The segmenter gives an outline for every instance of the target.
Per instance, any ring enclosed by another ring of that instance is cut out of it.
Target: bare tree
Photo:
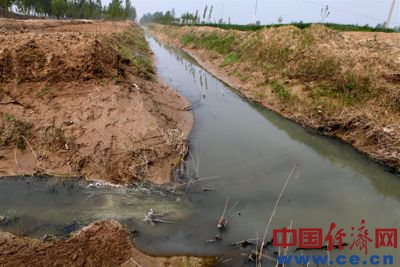
[[[208,7],[206,4],[203,14],[203,21],[205,21]]]
[[[213,6],[211,6],[209,12],[208,21],[211,21],[212,12],[213,10]]]
[[[326,7],[321,9],[321,16],[322,20],[321,21],[322,23],[326,21],[325,20],[330,14],[329,7],[327,4]]]

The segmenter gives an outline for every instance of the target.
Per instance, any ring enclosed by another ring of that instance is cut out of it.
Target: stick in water
[[[225,215],[227,207],[229,201],[229,197],[227,197],[224,209],[220,219],[219,220],[217,226],[218,229],[225,229],[225,228],[227,224],[227,220],[225,219]]]
[[[299,168],[299,165],[296,163],[292,169],[284,184],[284,185],[276,201],[270,217],[267,223],[266,227],[262,240],[259,253],[262,255],[266,237],[271,223],[273,218],[275,215],[278,209],[278,205],[288,184],[290,180],[295,173]],[[261,267],[261,257],[260,257],[258,262],[257,263],[257,267]]]

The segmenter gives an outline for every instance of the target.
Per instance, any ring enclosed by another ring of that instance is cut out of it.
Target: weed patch
[[[193,43],[195,41],[195,37],[193,33],[188,33],[186,34],[182,37],[181,42],[183,45],[187,45]]]
[[[258,31],[263,29],[274,28],[278,28],[288,26],[294,26],[300,29],[306,29],[312,26],[314,23],[295,22],[288,24],[282,24],[260,25],[248,25],[226,24],[211,23],[199,24],[191,24],[173,25],[176,26],[187,26],[206,27],[210,27],[219,28],[227,30],[252,31]],[[396,32],[396,30],[394,29],[378,27],[374,27],[367,25],[362,26],[358,25],[345,24],[327,23],[319,23],[328,28],[339,31],[346,31],[369,32]]]
[[[281,100],[285,101],[289,101],[292,97],[292,96],[289,90],[286,88],[280,83],[276,81],[275,81],[271,83],[271,87],[272,91],[278,95]]]
[[[233,35],[227,34],[222,35],[217,33],[203,33],[198,36],[192,33],[188,33],[182,37],[181,42],[184,45],[192,44],[204,49],[210,50],[216,52],[220,54],[226,55],[234,51],[234,50],[237,45],[237,43]]]
[[[30,135],[30,130],[33,126],[18,119],[12,114],[6,113],[1,115],[0,124],[0,147],[10,146],[15,144],[18,149],[24,150],[26,147],[25,141],[24,141],[22,136],[29,137]]]
[[[111,38],[110,43],[115,44],[115,48],[122,57],[128,60],[133,66],[134,71],[137,75],[149,80],[152,79],[155,73],[155,69],[151,59],[150,53],[147,42],[141,29],[137,27],[135,27],[126,31],[122,34],[116,34]]]
[[[223,60],[223,61],[220,65],[220,67],[224,67],[228,65],[232,64],[238,61],[239,59],[238,55],[234,53],[229,53],[231,54],[226,55]]]
[[[66,138],[64,130],[62,127],[58,127],[57,128],[56,123],[54,118],[50,126],[45,129],[44,138],[45,143],[50,147],[58,149],[69,149],[68,145],[69,145],[70,141]]]
[[[340,61],[332,57],[320,57],[317,56],[313,57],[309,57],[302,59],[296,67],[291,70],[290,78],[294,78],[298,79],[303,82],[323,81],[332,79],[337,76],[340,71]]]

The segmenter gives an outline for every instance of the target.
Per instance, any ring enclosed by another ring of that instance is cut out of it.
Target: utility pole
[[[385,28],[388,28],[391,20],[394,8],[396,4],[396,0],[393,0],[392,3],[388,16],[387,20],[385,24]]]
[[[253,20],[254,26],[256,23],[256,16],[257,12],[258,0],[256,0],[255,3],[255,8],[254,13]]]

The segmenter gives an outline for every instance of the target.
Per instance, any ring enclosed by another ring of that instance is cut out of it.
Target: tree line
[[[143,15],[140,20],[140,23],[144,24],[145,23],[155,22],[156,23],[174,23],[179,22],[179,19],[175,17],[175,10],[173,9],[170,11],[166,11],[165,13],[161,12],[148,13]]]
[[[150,22],[159,23],[174,23],[191,24],[210,23],[212,18],[213,10],[213,6],[208,7],[207,4],[201,14],[197,9],[194,13],[189,11],[184,13],[179,17],[176,18],[174,8],[170,11],[162,12],[148,13],[142,16],[139,22],[143,24],[146,23],[152,23]],[[224,23],[221,18],[218,23]]]
[[[18,13],[26,15],[42,16],[75,19],[106,19],[115,20],[136,19],[136,9],[132,5],[130,0],[125,0],[124,5],[121,0],[112,0],[108,6],[103,6],[101,0],[0,0],[0,7],[6,10],[10,11],[14,10]]]

